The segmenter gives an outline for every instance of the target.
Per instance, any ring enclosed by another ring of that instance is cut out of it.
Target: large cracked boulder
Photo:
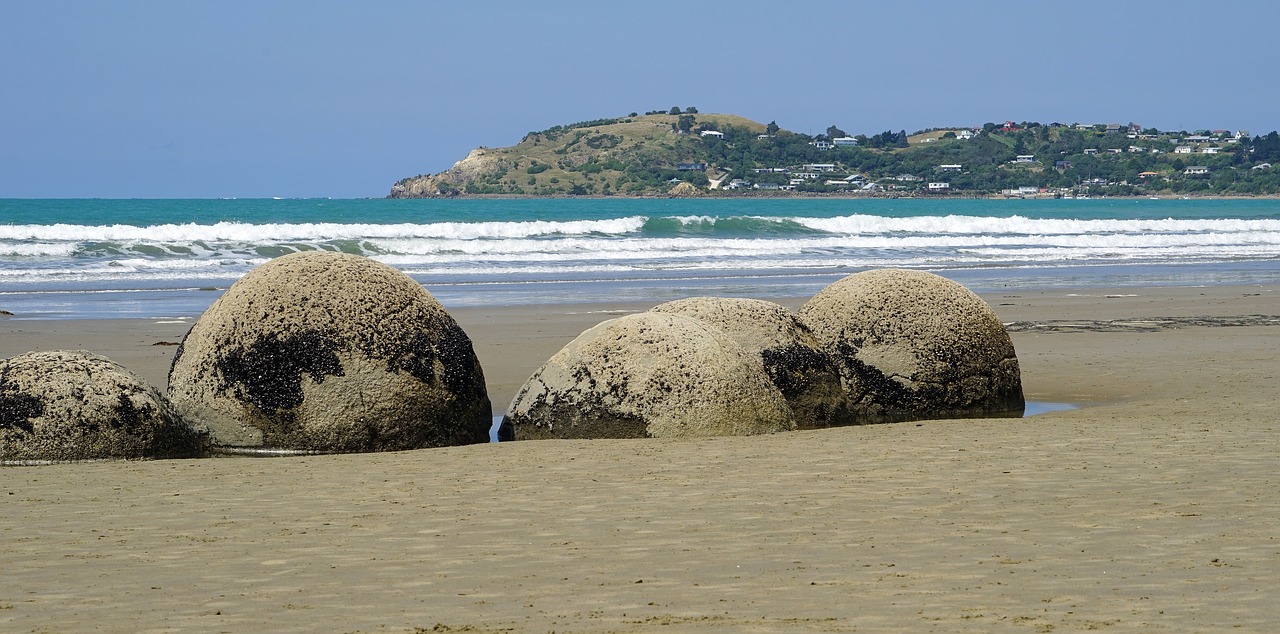
[[[178,349],[169,374],[169,396],[184,416],[209,426],[218,445],[329,452],[391,451],[487,442],[492,416],[483,374],[469,338],[434,297],[410,277],[386,265],[359,256],[313,250],[284,256],[258,267],[231,286],[195,323]]]
[[[665,303],[652,308],[651,312],[675,314],[693,318],[720,332],[740,345],[749,353],[759,356],[769,377],[779,389],[791,408],[799,428],[821,428],[840,423],[839,417],[844,407],[844,394],[836,364],[807,326],[794,314],[781,305],[763,300],[740,298],[694,297]]]
[[[868,271],[849,276],[823,289],[801,308],[799,315],[836,359],[848,397],[849,415],[855,422],[873,423],[932,418],[1021,415],[1025,405],[1018,363],[1009,334],[993,310],[981,298],[958,283],[924,271],[887,269]]]
[[[516,439],[579,438],[668,438],[749,435],[792,430],[796,424],[782,395],[770,381],[758,356],[752,355],[719,332],[694,319],[673,314],[639,313],[604,322],[586,331],[557,352],[525,383],[511,404],[504,426],[513,426]]]
[[[32,462],[88,460],[193,457],[204,454],[208,444],[208,433],[186,425],[162,393],[128,370],[105,357],[84,351],[30,352],[0,361],[0,460],[7,462]]]

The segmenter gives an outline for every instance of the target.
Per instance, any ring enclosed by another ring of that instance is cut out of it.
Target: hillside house
[[[1203,154],[1218,154],[1221,148],[1217,147],[1203,147],[1200,152]]]
[[[975,135],[972,130],[964,129],[955,132],[956,138],[962,140],[968,140],[972,139]]]
[[[1088,155],[1096,155],[1098,151],[1097,150],[1096,148],[1089,148],[1083,150],[1083,154]]]
[[[936,171],[943,172],[959,172],[963,169],[961,164],[942,164],[935,167]]]
[[[1015,159],[1011,162],[1016,163],[1035,163],[1035,155],[1017,155]]]
[[[835,164],[827,163],[819,163],[817,164],[805,164],[803,167],[804,170],[810,172],[831,172],[835,170]]]
[[[719,139],[723,139],[724,135],[723,133],[718,131],[712,130],[704,130],[700,132],[700,137],[709,137]]]
[[[696,163],[681,163],[677,164],[676,169],[679,171],[705,171],[707,168],[707,164],[703,162],[698,162]]]
[[[850,147],[859,145],[857,139],[852,137],[839,137],[832,140],[833,144],[838,147]]]
[[[1139,172],[1138,177],[1142,179],[1147,179],[1161,176],[1158,172],[1150,171]]]
[[[949,183],[945,182],[928,182],[927,187],[928,191],[933,192],[939,192],[948,191],[950,187]]]
[[[1209,168],[1205,166],[1189,166],[1184,170],[1183,175],[1204,175],[1209,173]]]
[[[1190,154],[1193,152],[1193,148],[1190,146],[1176,146],[1174,150],[1174,154]]]
[[[809,144],[817,149],[822,150],[831,150],[834,146],[830,142],[823,140],[814,140],[809,142]]]

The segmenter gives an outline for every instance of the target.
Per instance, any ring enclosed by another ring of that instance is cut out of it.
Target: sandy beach
[[[1280,416],[1280,285],[1169,288],[1010,289],[984,295],[1013,333],[1028,401],[1080,404],[1081,408],[1018,419],[930,421],[703,440],[530,441],[383,454],[90,463],[0,469],[0,629],[5,631],[596,632],[667,631],[1273,631],[1280,628],[1280,538]],[[648,305],[575,304],[451,310],[476,345],[497,414],[543,361],[589,325]],[[108,356],[163,388],[174,347],[194,320],[28,321],[0,316],[0,358],[32,350],[88,349]],[[804,298],[769,298],[796,309]]]

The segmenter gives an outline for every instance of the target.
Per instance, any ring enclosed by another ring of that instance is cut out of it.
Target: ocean
[[[687,296],[803,297],[850,273],[872,268],[901,267],[933,271],[981,292],[1010,288],[1274,283],[1280,280],[1280,200],[1140,199],[996,200],[979,199],[574,199],[426,200],[353,199],[77,200],[0,199],[0,309],[15,314],[10,319],[140,318],[196,316],[236,279],[270,258],[304,249],[325,249],[365,255],[398,268],[420,282],[447,307],[634,300],[658,303]]]

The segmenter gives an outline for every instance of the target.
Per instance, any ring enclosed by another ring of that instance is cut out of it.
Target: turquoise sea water
[[[22,318],[148,317],[197,315],[237,278],[267,259],[302,249],[339,250],[369,256],[399,268],[421,282],[448,307],[612,300],[662,301],[694,295],[755,296],[807,296],[849,272],[889,266],[926,269],[954,279],[976,290],[1056,286],[1077,287],[1259,283],[1280,281],[1280,201],[1175,199],[1015,200],[756,199],[204,200],[0,200],[0,307]]]

